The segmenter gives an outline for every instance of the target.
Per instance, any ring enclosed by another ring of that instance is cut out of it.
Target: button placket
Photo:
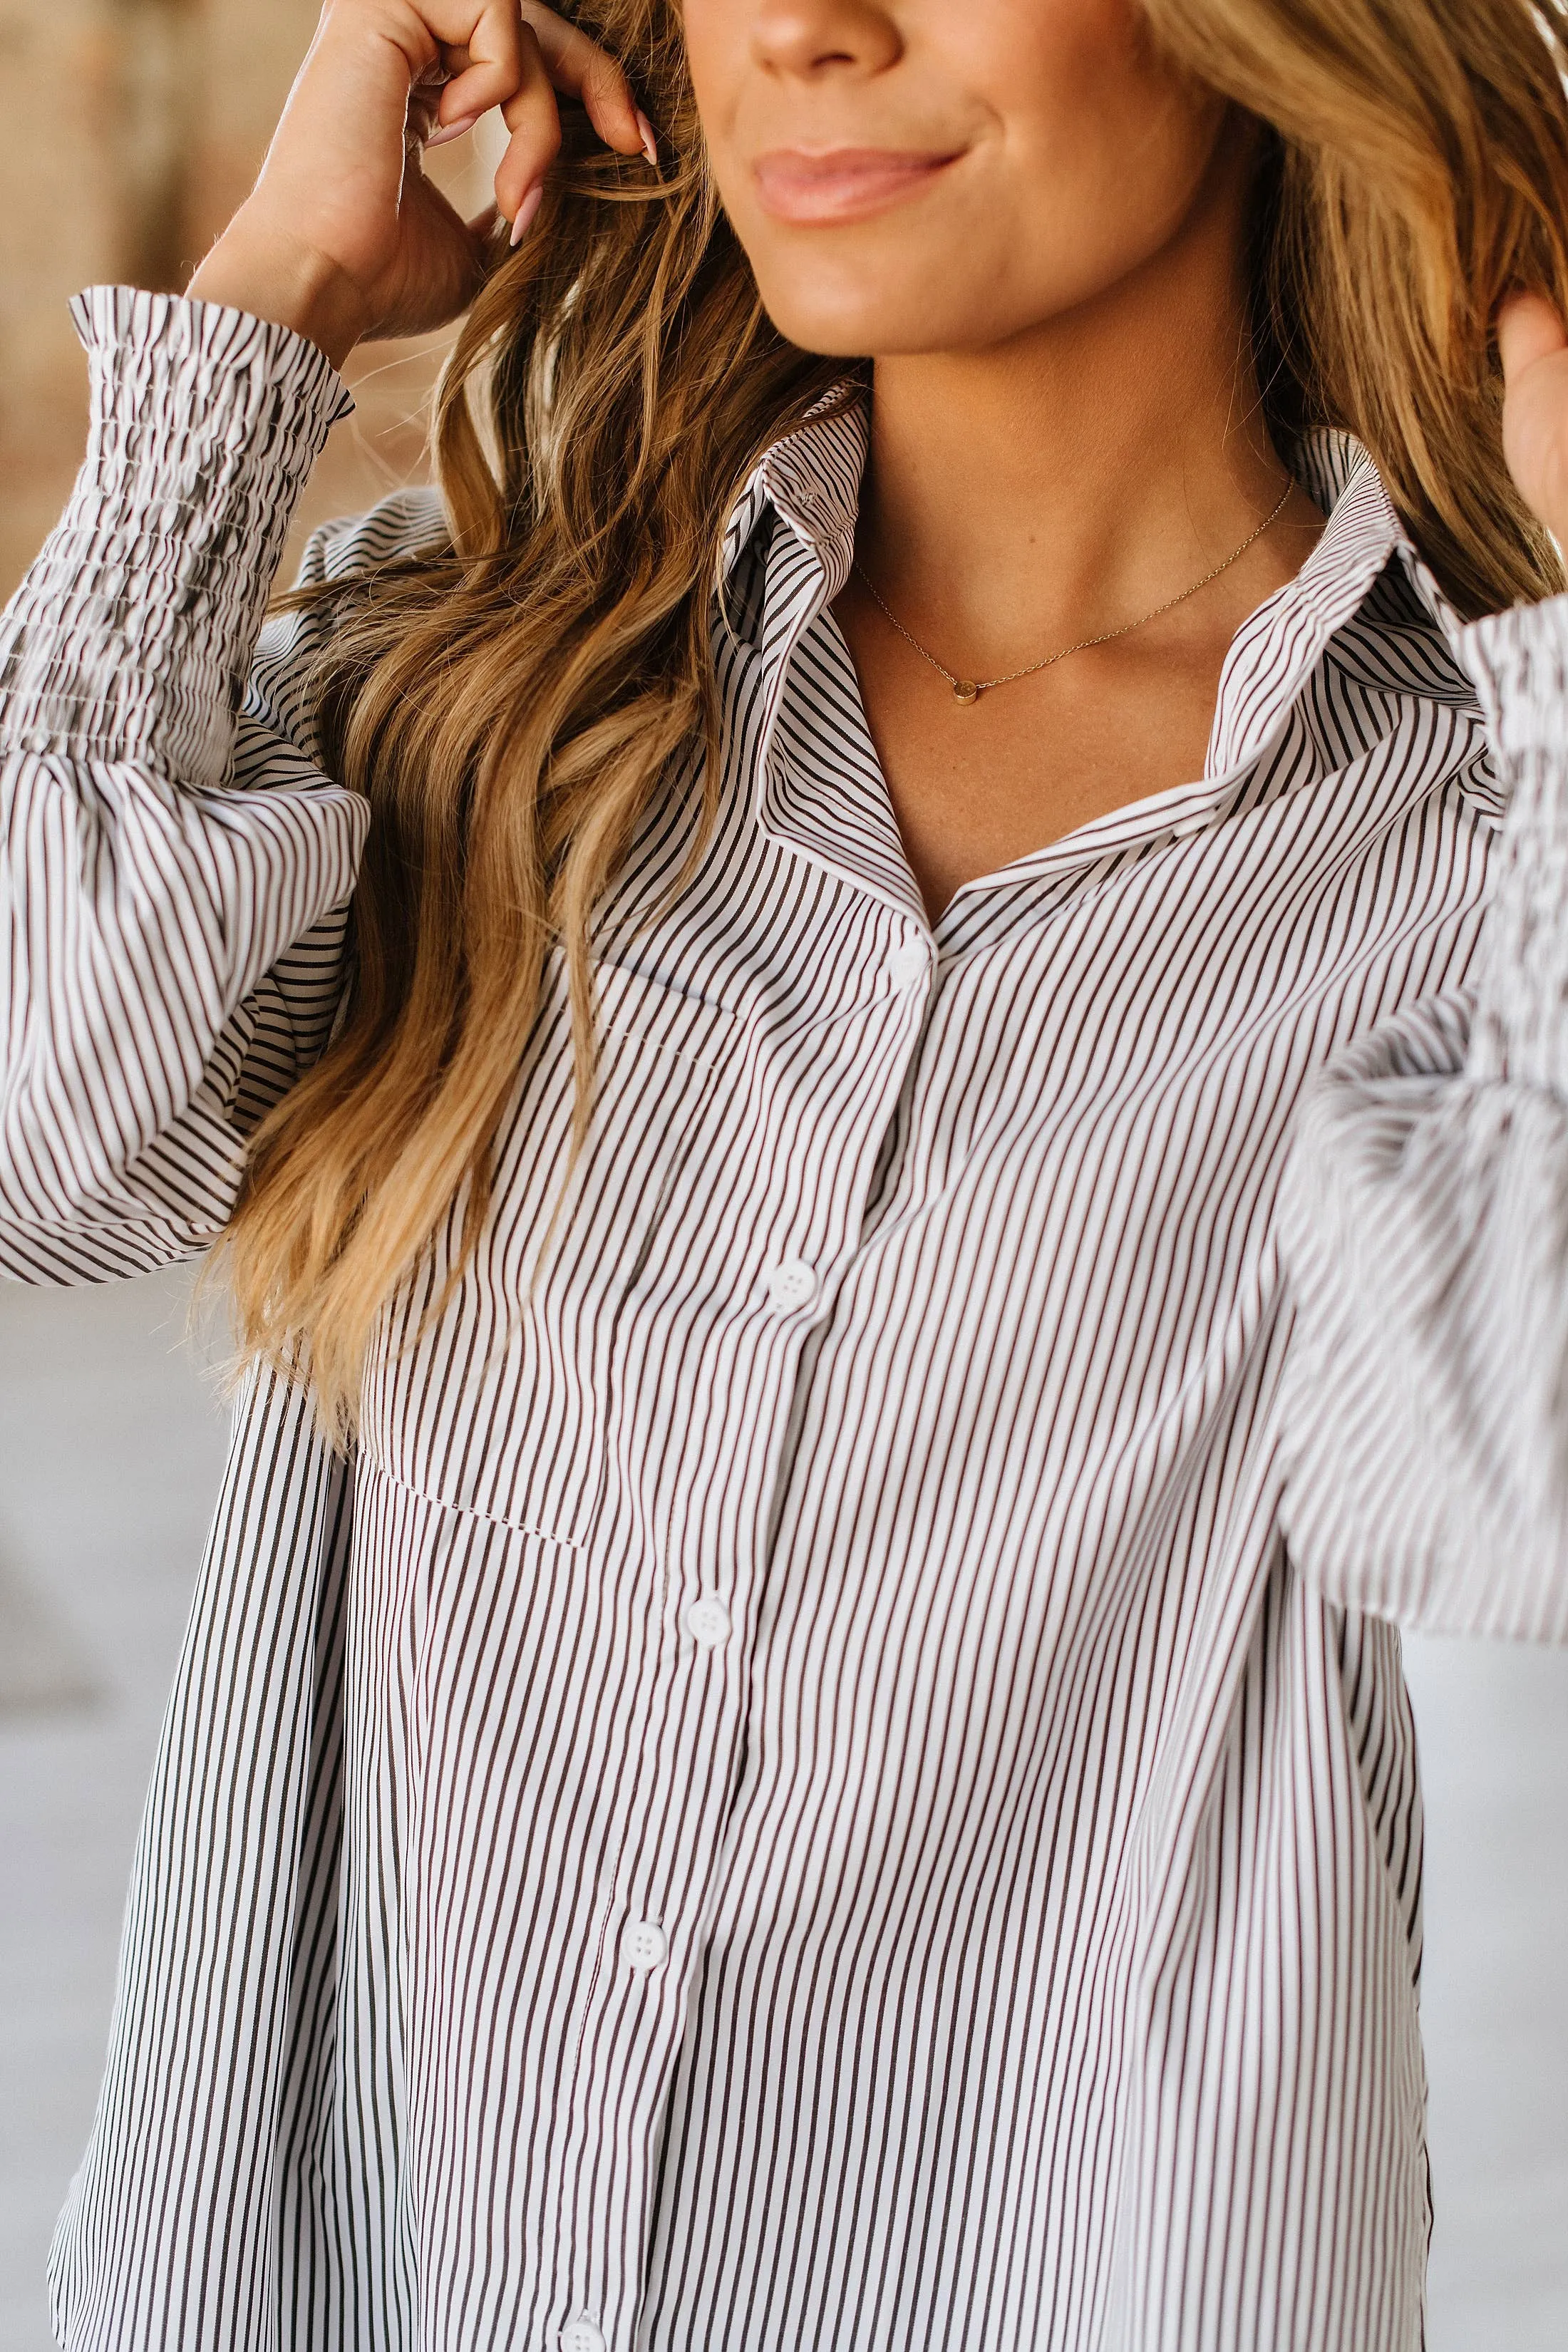
[[[692,1964],[691,1934],[712,1903],[711,1874],[723,1852],[724,1821],[710,1809],[740,1737],[744,1678],[722,1654],[747,1624],[748,1600],[784,1462],[775,1460],[735,1525],[690,1519],[677,1496],[658,1533],[662,1571],[676,1585],[656,1678],[640,1700],[644,1718],[657,1715],[667,1676],[693,1731],[673,1787],[651,1743],[623,1782],[626,1831],[614,1872],[584,2029],[603,2031],[605,2066],[644,2069],[646,2050],[664,2046],[677,1981]],[[832,1279],[855,1244],[854,1182],[832,1186],[833,1215],[788,1213],[784,1190],[763,1181],[776,1201],[778,1264],[761,1267],[762,1297],[779,1320],[770,1331],[767,1314],[741,1323],[739,1342],[766,1375],[754,1391],[769,1398],[765,1420],[751,1425],[748,1443],[761,1459],[770,1459],[793,1412],[795,1358]],[[900,1082],[886,1061],[902,1059],[936,961],[931,948],[907,938],[910,995],[866,1002],[863,976],[842,1011],[864,1021],[880,1079],[877,1096]],[[886,1112],[861,1093],[847,1089],[822,1098],[830,1118],[819,1145],[826,1164],[874,1158]],[[602,2226],[592,2191],[584,2201],[563,2200],[563,2244]],[[738,1254],[735,1311],[743,1310],[746,1278],[758,1282],[756,1256],[745,1270]],[[567,2338],[563,2352],[592,2352],[593,2336]],[[572,2324],[600,2328],[599,2319],[584,2312]],[[726,1389],[732,1393],[737,1375],[726,1359]],[[595,2137],[595,2123],[584,2117],[584,2138]]]
[[[703,1649],[717,1649],[728,1641],[731,1631],[731,1618],[728,1607],[717,1595],[703,1595],[690,1603],[685,1612],[685,1626],[695,1643]]]
[[[647,1974],[663,1966],[668,1955],[668,1938],[657,1921],[644,1918],[630,1923],[622,1937],[622,1955],[627,1965],[635,1973]]]
[[[926,985],[931,972],[931,956],[925,945],[919,940],[906,937],[893,946],[887,956],[885,967],[889,980],[896,990],[907,992]]]
[[[815,1266],[803,1259],[790,1258],[769,1268],[765,1278],[770,1297],[775,1308],[784,1312],[796,1311],[814,1303],[820,1290],[820,1278]]]
[[[568,2322],[556,2337],[557,2352],[607,2352],[607,2339],[596,2322],[585,2315],[580,2315]]]

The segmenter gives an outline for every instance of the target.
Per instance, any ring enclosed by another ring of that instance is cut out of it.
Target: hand
[[[540,205],[543,175],[561,142],[556,91],[580,98],[598,135],[616,151],[658,160],[653,137],[617,62],[538,0],[326,0],[316,36],[292,89],[255,189],[191,280],[192,296],[233,305],[298,329],[339,363],[360,339],[433,331],[466,309],[483,278],[495,210],[466,225],[421,169],[422,145],[459,136],[495,106],[512,136],[494,177],[496,206],[520,239]]]
[[[1498,335],[1506,383],[1503,431],[1505,455],[1516,484],[1531,509],[1564,549],[1568,551],[1568,332],[1554,306],[1537,293],[1521,293],[1504,304],[1498,320]]]

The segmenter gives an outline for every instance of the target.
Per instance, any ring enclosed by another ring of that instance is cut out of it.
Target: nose
[[[752,55],[757,63],[783,77],[815,81],[832,76],[865,77],[887,68],[902,54],[902,42],[891,16],[874,0],[759,0],[752,21]]]

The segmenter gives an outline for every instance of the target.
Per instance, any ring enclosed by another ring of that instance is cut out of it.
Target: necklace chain
[[[1289,481],[1277,506],[1233,552],[1187,589],[1145,614],[1117,628],[1079,641],[1019,669],[988,679],[965,679],[950,669],[913,635],[890,610],[858,560],[853,568],[872,599],[890,625],[925,662],[947,680],[958,703],[970,706],[985,692],[1046,670],[1078,653],[1109,644],[1146,626],[1187,602],[1233,566],[1279,519],[1289,500],[1293,484]]]

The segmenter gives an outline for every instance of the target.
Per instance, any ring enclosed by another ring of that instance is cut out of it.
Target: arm
[[[72,1281],[128,1273],[203,1248],[226,1220],[239,1177],[246,1129],[317,1051],[335,1003],[342,925],[367,817],[362,803],[327,784],[314,765],[300,716],[310,631],[297,625],[279,637],[245,695],[262,612],[298,492],[344,395],[322,354],[294,334],[226,310],[101,288],[78,309],[93,368],[93,414],[88,457],[67,510],[0,624],[0,890],[6,932],[0,977],[0,1270],[25,1280]]]
[[[1514,780],[1474,1000],[1421,1006],[1370,1035],[1331,1067],[1305,1102],[1282,1197],[1281,1238],[1297,1318],[1286,1370],[1287,1538],[1300,1566],[1333,1600],[1426,1630],[1568,1642],[1568,601],[1488,623],[1471,635],[1472,657],[1495,698],[1495,739]]]
[[[1287,1537],[1300,1565],[1332,1599],[1427,1630],[1568,1642],[1568,598],[1479,623],[1466,641],[1499,764],[1513,793],[1491,892],[1475,1000],[1416,1009],[1343,1056],[1307,1100],[1285,1181],[1280,1234],[1297,1317],[1286,1376]],[[1546,306],[1527,299],[1503,324],[1510,378],[1510,457],[1526,496],[1550,523],[1568,472],[1568,343]]]
[[[95,373],[91,448],[70,507],[0,627],[0,853],[6,937],[0,950],[0,1271],[30,1281],[74,1281],[127,1273],[204,1248],[230,1214],[253,1126],[323,1047],[335,1006],[344,917],[367,817],[362,803],[331,786],[316,766],[305,690],[320,615],[270,631],[247,687],[263,608],[297,494],[343,396],[331,367],[361,337],[438,327],[464,307],[491,261],[493,213],[465,226],[421,171],[420,140],[458,134],[497,104],[513,134],[496,174],[496,199],[521,233],[537,209],[542,173],[560,140],[554,88],[579,97],[609,143],[652,158],[651,139],[618,66],[537,1],[331,0],[256,187],[193,280],[193,303],[104,289],[79,313]],[[398,551],[395,500],[380,520],[324,544],[313,561],[353,569]]]

